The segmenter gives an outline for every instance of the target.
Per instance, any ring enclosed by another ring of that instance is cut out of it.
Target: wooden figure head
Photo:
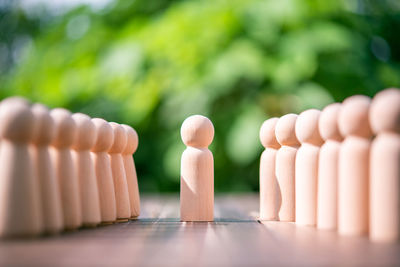
[[[207,148],[211,143],[214,137],[214,128],[212,123],[207,117],[200,115],[194,115],[187,118],[183,123],[181,127],[181,136],[183,143],[187,146],[195,147],[200,148]]]
[[[400,89],[395,88],[391,88],[380,92],[374,96],[371,104],[369,116],[372,129],[375,134],[386,131],[400,133]]]
[[[275,134],[276,138],[280,145],[293,146],[299,146],[300,144],[296,136],[295,132],[295,128],[296,122],[298,115],[294,114],[287,114],[281,117],[280,117],[275,127]]]
[[[90,117],[85,114],[80,113],[76,113],[72,115],[72,119],[74,120],[77,127],[77,136],[73,145],[73,148],[77,150],[90,150],[94,145],[96,141],[96,129]]]
[[[123,127],[119,124],[114,122],[110,122],[109,124],[113,130],[114,136],[113,144],[112,145],[108,152],[111,153],[122,153],[126,145],[127,141],[127,136],[126,132]]]
[[[275,135],[275,131],[276,125],[279,119],[277,118],[270,118],[263,123],[260,129],[259,137],[262,145],[266,148],[267,147],[278,148],[281,146],[280,145],[277,140]]]
[[[55,125],[55,137],[52,143],[53,146],[60,148],[66,148],[71,146],[74,142],[76,137],[77,131],[76,124],[72,118],[71,114],[68,110],[61,108],[57,108],[50,111],[50,114],[54,121]]]
[[[319,130],[321,137],[325,140],[331,139],[330,140],[342,141],[342,137],[339,130],[338,124],[338,120],[339,112],[341,108],[341,104],[339,103],[334,103],[329,105],[324,108],[320,115],[319,122]]]
[[[371,136],[371,130],[369,122],[369,110],[371,101],[369,97],[361,95],[356,95],[347,98],[343,101],[338,120],[339,129],[342,136],[354,135],[363,137],[368,138]]]
[[[107,152],[111,147],[114,141],[114,133],[113,129],[108,122],[103,119],[99,118],[95,118],[91,120],[95,127],[96,131],[96,135],[97,137],[94,145],[91,150],[94,152]]]
[[[32,104],[28,100],[22,97],[18,96],[13,96],[2,100],[0,103],[0,106],[3,103],[9,104],[13,104],[13,103],[17,105],[20,104],[27,105],[25,106],[29,106]]]
[[[53,119],[50,115],[50,112],[47,107],[39,103],[36,103],[32,105],[31,109],[36,119],[37,125],[36,129],[33,136],[33,143],[37,144],[38,145],[48,145],[53,141],[56,132],[55,123]]]
[[[310,143],[316,145],[322,145],[323,141],[319,132],[318,124],[319,122],[320,111],[316,109],[310,109],[302,112],[298,117],[296,123],[295,130],[297,138],[301,143]]]
[[[22,143],[31,141],[36,127],[36,121],[34,116],[30,108],[28,101],[22,98],[18,97],[12,97],[6,99],[1,102],[0,107],[0,137],[4,139],[8,139],[14,142],[22,142]]]
[[[127,143],[123,152],[124,154],[128,154],[131,155],[135,153],[137,149],[138,145],[138,136],[136,131],[131,127],[127,125],[123,124],[121,126],[123,127],[126,132],[127,136]]]

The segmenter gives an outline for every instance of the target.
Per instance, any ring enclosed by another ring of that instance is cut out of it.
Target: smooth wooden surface
[[[68,110],[60,108],[55,108],[50,113],[55,123],[56,132],[50,152],[60,190],[63,216],[63,222],[64,228],[70,230],[79,228],[82,224],[82,219],[81,202],[79,190],[79,182],[76,172],[76,168],[73,162],[71,147],[75,140],[77,133],[77,127]]]
[[[43,104],[36,104],[32,105],[31,109],[36,119],[37,124],[33,139],[33,144],[29,147],[32,159],[33,167],[38,183],[42,215],[43,231],[47,233],[58,233],[62,231],[63,227],[63,218],[62,211],[61,194],[59,188],[59,183],[57,179],[54,167],[52,163],[49,151],[49,147],[55,136],[55,125],[54,121],[50,115],[49,110]]]
[[[312,227],[298,226],[289,222],[267,222],[263,224],[254,219],[259,208],[258,195],[217,195],[215,199],[215,222],[205,222],[184,223],[179,221],[179,194],[164,196],[142,196],[142,213],[138,220],[90,229],[84,229],[55,236],[26,240],[0,240],[0,266],[112,266],[281,266],[400,266],[400,244],[389,244],[370,243],[366,237],[340,237],[336,232],[317,230]]]
[[[275,169],[276,157],[277,152],[280,147],[275,135],[275,131],[276,125],[279,119],[277,118],[270,118],[263,123],[260,129],[259,137],[262,145],[265,149],[261,155],[260,162],[259,181],[260,203],[260,219],[271,220],[278,220],[279,216],[280,202],[281,196]]]
[[[342,105],[336,102],[325,107],[321,113],[319,120],[319,131],[325,142],[320,148],[318,165],[317,212],[317,227],[320,229],[333,230],[337,229],[337,209],[338,165],[338,157],[341,143],[343,139],[339,132],[338,123],[338,116]]]
[[[395,88],[385,90],[375,95],[372,101],[369,115],[370,119],[371,127],[376,136],[372,142],[370,154],[370,188],[369,186],[370,202],[370,238],[377,241],[400,241],[400,90]]]
[[[110,223],[116,221],[117,216],[116,207],[115,189],[112,175],[111,162],[107,152],[110,149],[114,142],[114,132],[112,127],[104,120],[100,118],[94,118],[92,121],[96,127],[97,135],[96,143],[92,148],[92,158],[94,165],[99,193],[99,197],[101,218],[102,223]]]
[[[11,98],[3,101],[0,106],[0,136],[1,140],[0,151],[0,237],[23,236],[32,236],[40,234],[43,230],[40,195],[40,187],[33,166],[32,158],[29,153],[29,147],[33,140],[33,133],[36,127],[35,117],[26,101],[19,98]],[[22,220],[14,222],[17,218]]]
[[[123,150],[126,146],[127,138],[126,133],[122,126],[111,121],[110,125],[113,129],[114,133],[114,141],[112,146],[109,151],[112,174],[114,185],[116,199],[116,203],[117,219],[121,220],[125,220],[131,217],[131,213],[129,195],[128,188],[122,155]]]
[[[338,163],[338,233],[345,235],[360,235],[367,234],[369,226],[369,158],[372,133],[368,121],[368,115],[370,104],[370,99],[366,96],[356,95],[348,98],[343,102],[338,119],[338,124],[341,135],[345,138],[340,147]]]
[[[99,193],[95,171],[95,168],[91,156],[90,151],[95,144],[97,136],[97,132],[94,124],[89,116],[81,113],[76,113],[71,115],[77,126],[77,136],[72,147],[72,156],[77,173],[81,203],[82,221],[83,226],[88,226],[92,227],[95,226],[101,222],[100,206]]]
[[[315,109],[310,109],[301,113],[297,118],[295,131],[298,140],[300,141],[301,145],[296,154],[295,165],[295,192],[296,210],[295,214],[297,224],[315,226],[317,219],[317,197],[318,175],[318,160],[320,147],[323,143],[318,126],[320,111]]]
[[[279,187],[281,204],[280,203],[279,216],[279,221],[295,222],[295,216],[295,164],[296,154],[300,144],[296,136],[295,131],[296,120],[298,116],[295,114],[287,114],[281,117],[280,117],[276,126],[275,131],[276,138],[281,146],[278,150],[276,155],[275,172]]]
[[[136,151],[138,146],[138,136],[136,131],[131,127],[127,125],[122,124],[121,126],[125,129],[127,137],[127,143],[122,153],[122,156],[125,169],[127,183],[130,203],[131,218],[137,218],[140,214],[140,197],[136,170],[133,155]]]
[[[214,136],[214,128],[212,123],[208,118],[201,115],[194,115],[185,119],[181,127],[181,137],[183,142],[187,147],[182,154],[181,159],[180,178],[180,217],[182,221],[191,222],[208,222],[213,221],[214,216],[214,161],[212,152],[208,148],[212,141]]]

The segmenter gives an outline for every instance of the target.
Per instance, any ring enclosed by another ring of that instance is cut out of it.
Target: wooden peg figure
[[[279,220],[282,221],[295,222],[295,161],[297,150],[300,144],[295,134],[295,129],[296,121],[298,116],[295,114],[287,114],[278,119],[275,130],[275,135],[278,142],[281,146],[276,155],[276,159],[275,170],[279,188],[281,202],[279,210]]]
[[[108,152],[112,145],[114,140],[114,131],[108,122],[100,118],[95,118],[91,120],[96,128],[97,136],[95,144],[91,149],[93,162],[98,186],[99,194],[100,206],[101,222],[104,224],[110,224],[116,221],[117,217],[116,210],[116,204],[115,191],[111,167],[111,163]]]
[[[181,159],[181,174],[180,209],[181,221],[213,221],[214,217],[214,176],[213,157],[212,153],[208,148],[212,141],[214,136],[214,128],[212,122],[206,117],[199,115],[194,115],[187,118],[183,123],[181,129],[181,137],[183,142],[187,147],[183,153]]]
[[[50,114],[55,123],[55,137],[52,143],[51,156],[54,166],[60,189],[63,217],[63,222],[65,230],[74,230],[78,228],[82,225],[82,217],[81,206],[80,191],[76,169],[72,158],[71,147],[75,140],[77,133],[76,125],[69,111],[61,108],[58,108],[51,110]]]
[[[77,175],[79,183],[81,204],[82,220],[82,225],[86,227],[93,227],[101,222],[100,207],[99,195],[97,181],[93,162],[90,153],[90,151],[95,144],[97,136],[96,129],[89,116],[81,113],[74,113],[72,117],[77,127],[77,135],[73,144],[73,158],[77,171]]]
[[[296,190],[296,224],[308,226],[315,226],[317,217],[317,193],[318,171],[318,160],[320,147],[323,142],[319,132],[318,126],[320,111],[315,109],[310,109],[301,113],[298,117],[296,123],[296,135],[301,144],[296,156],[296,167],[295,172],[296,180],[295,184]]]
[[[33,156],[34,168],[40,184],[41,199],[41,203],[43,218],[44,233],[54,234],[63,231],[63,219],[60,188],[50,156],[49,147],[55,136],[55,124],[48,109],[44,105],[36,103],[31,108],[37,122],[38,126],[34,134],[33,143],[31,150]]]
[[[122,222],[127,221],[131,216],[129,193],[124,164],[123,162],[122,153],[126,145],[127,141],[127,134],[122,126],[113,122],[109,123],[113,130],[114,134],[114,138],[113,143],[111,147],[108,152],[110,156],[112,173],[114,184],[116,202],[117,214],[117,221]]]
[[[319,155],[318,178],[318,190],[317,213],[317,227],[320,229],[333,230],[337,229],[337,208],[338,194],[337,189],[338,185],[338,159],[340,146],[342,139],[338,126],[338,116],[342,105],[336,102],[325,107],[320,115],[319,124],[319,129],[321,136],[326,142],[321,147]]]
[[[275,172],[275,161],[277,152],[280,147],[280,145],[276,139],[275,134],[275,127],[278,121],[278,118],[270,118],[263,123],[260,130],[260,140],[265,149],[261,155],[260,164],[260,220],[278,220],[279,218],[280,196],[278,184]]]
[[[370,106],[370,98],[362,95],[356,95],[345,99],[339,114],[338,123],[340,132],[344,139],[341,145],[339,155],[338,198],[338,233],[344,235],[362,235],[368,233],[368,225],[369,217],[368,212],[369,192],[369,157],[371,132],[368,115]]]
[[[393,88],[382,91],[373,98],[369,115],[372,129],[376,136],[371,146],[370,167],[370,239],[374,241],[392,242],[399,241],[400,237],[400,90]]]
[[[41,234],[43,229],[41,208],[40,191],[39,184],[33,168],[33,163],[28,148],[32,140],[36,125],[36,120],[26,100],[18,98],[11,98],[3,100],[0,106],[0,134],[1,138],[0,157],[0,237],[12,237],[35,236]]]
[[[128,188],[130,202],[131,214],[131,218],[133,219],[137,218],[140,214],[140,200],[136,169],[134,162],[133,155],[136,151],[138,146],[138,136],[135,130],[131,127],[122,123],[121,127],[122,126],[126,132],[127,136],[127,143],[124,150],[122,154],[125,170]]]

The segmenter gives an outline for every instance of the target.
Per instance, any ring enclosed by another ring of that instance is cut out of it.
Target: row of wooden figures
[[[376,241],[397,241],[400,237],[400,90],[391,88],[380,92],[371,100],[369,97],[358,95],[347,98],[343,102],[329,105],[321,112],[315,109],[307,110],[298,115],[288,114],[280,118],[272,118],[264,122],[260,130],[260,139],[265,149],[260,160],[260,219],[295,222],[300,225],[315,226],[320,229],[336,230],[343,235],[369,235],[370,239]]]
[[[50,111],[44,106],[38,103],[32,104],[23,98],[11,97],[0,102],[0,237],[35,236],[43,233],[50,234],[58,233],[64,230],[73,230],[82,227],[88,227],[136,218],[140,212],[140,203],[136,172],[132,155],[136,151],[138,144],[138,136],[134,129],[127,125],[122,125],[97,118],[92,119],[87,115],[80,113],[71,114],[67,109],[57,108]]]

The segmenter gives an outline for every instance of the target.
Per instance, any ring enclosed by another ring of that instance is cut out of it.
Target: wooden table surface
[[[55,236],[28,240],[0,240],[0,266],[166,266],[400,266],[400,244],[377,244],[369,242],[366,237],[340,237],[334,232],[317,230],[311,227],[299,227],[292,223],[274,222],[261,223],[257,221],[258,195],[217,195],[215,199],[215,223],[180,223],[179,218],[179,194],[164,196],[142,196],[142,214],[138,220],[90,229],[84,229]]]

